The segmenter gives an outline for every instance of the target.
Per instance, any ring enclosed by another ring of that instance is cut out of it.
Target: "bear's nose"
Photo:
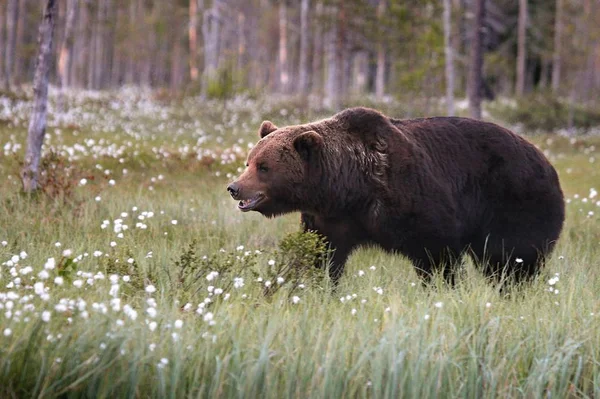
[[[240,189],[236,183],[232,183],[227,186],[227,190],[234,199],[235,199],[238,197]]]

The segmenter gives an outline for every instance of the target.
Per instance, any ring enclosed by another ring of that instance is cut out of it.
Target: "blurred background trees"
[[[597,105],[600,92],[600,0],[222,0],[59,0],[56,36],[50,80],[53,85],[82,89],[110,89],[128,85],[171,89],[209,97],[224,98],[243,92],[258,94],[315,95],[325,106],[337,109],[346,97],[371,93],[380,100],[388,96],[414,98],[466,97],[469,87],[474,84],[472,95],[488,100],[497,96],[525,96],[541,92],[567,97],[574,103]],[[37,27],[41,19],[44,1],[38,0],[5,0],[0,3],[0,88],[5,90],[31,83],[34,75]],[[481,29],[473,29],[477,20],[476,6],[481,3],[485,8]],[[477,58],[472,53],[481,42],[481,68],[473,64]],[[446,68],[446,59],[454,61]]]

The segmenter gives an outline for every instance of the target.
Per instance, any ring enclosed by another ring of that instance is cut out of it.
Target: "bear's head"
[[[264,121],[259,130],[260,139],[250,152],[247,159],[245,170],[237,180],[228,185],[227,189],[233,198],[239,201],[238,208],[244,212],[251,211],[256,211],[268,217],[272,217],[291,212],[305,210],[310,201],[311,188],[314,184],[315,174],[314,170],[317,166],[319,154],[323,147],[323,137],[307,125],[285,127],[280,129],[268,121]]]

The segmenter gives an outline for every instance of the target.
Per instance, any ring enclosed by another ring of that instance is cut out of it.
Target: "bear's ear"
[[[259,138],[263,138],[274,131],[278,129],[272,122],[268,121],[263,121],[260,127],[259,132]]]
[[[315,131],[308,131],[302,133],[295,138],[293,143],[296,150],[305,161],[308,161],[312,155],[322,147],[323,143],[323,137]]]

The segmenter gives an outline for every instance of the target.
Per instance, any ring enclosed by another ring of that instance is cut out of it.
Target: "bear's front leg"
[[[346,261],[354,248],[360,244],[360,239],[361,235],[357,234],[358,229],[353,229],[351,223],[334,219],[323,218],[305,213],[301,213],[301,219],[304,231],[314,231],[324,237],[332,254],[329,260],[329,275],[334,287],[338,285],[340,277],[343,273]]]

